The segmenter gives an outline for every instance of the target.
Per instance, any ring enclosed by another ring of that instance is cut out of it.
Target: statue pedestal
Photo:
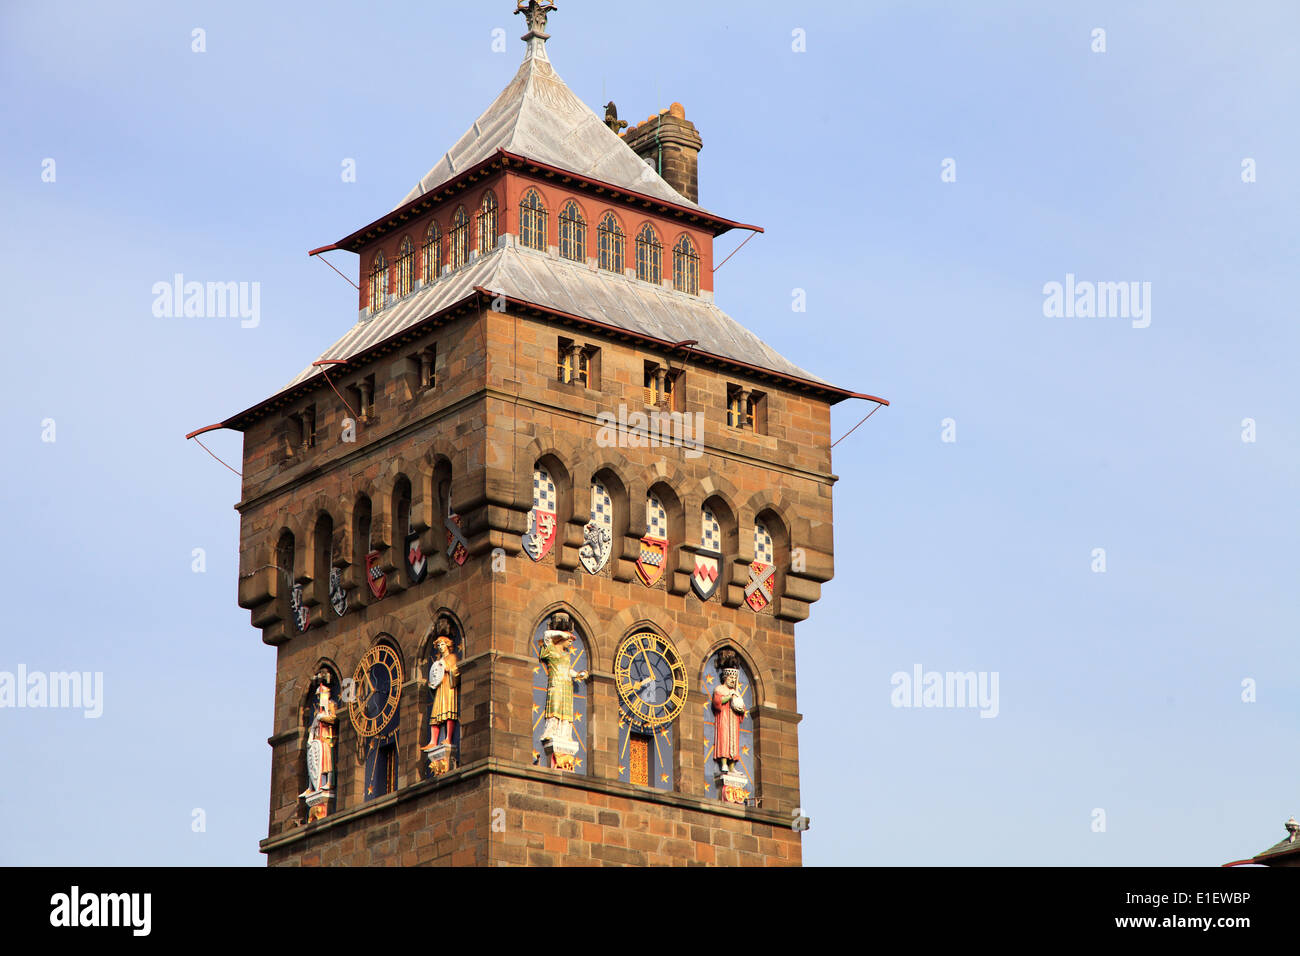
[[[580,746],[576,739],[565,740],[561,739],[548,739],[542,742],[544,751],[550,759],[551,767],[562,770],[571,771],[575,770],[575,758]]]
[[[326,818],[329,802],[333,792],[329,790],[318,790],[305,797],[308,810],[307,822],[310,823]]]
[[[454,747],[444,740],[432,749],[426,749],[424,752],[428,758],[429,768],[433,775],[440,775],[448,772],[455,767],[455,760]]]
[[[720,772],[715,776],[715,785],[719,796],[726,802],[743,806],[749,795],[749,780],[742,772],[734,771]]]

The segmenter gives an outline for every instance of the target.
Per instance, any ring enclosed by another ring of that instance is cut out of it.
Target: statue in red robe
[[[715,719],[714,756],[718,761],[723,773],[734,772],[741,757],[740,728],[747,711],[739,684],[739,668],[734,657],[724,657],[721,662],[721,681],[714,691],[712,698],[712,709]]]

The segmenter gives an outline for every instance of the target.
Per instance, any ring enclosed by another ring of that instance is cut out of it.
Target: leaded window
[[[586,258],[586,224],[578,204],[571,200],[562,208],[559,219],[559,252],[562,257],[575,261],[584,262]]]
[[[387,270],[385,258],[381,252],[375,256],[370,274],[368,287],[369,295],[369,304],[371,312],[377,312],[383,307],[387,290]]]
[[[637,278],[657,285],[662,282],[662,267],[661,256],[662,248],[654,229],[647,222],[637,234],[636,249]]]
[[[440,275],[442,260],[442,238],[437,222],[432,222],[428,228],[422,250],[423,270],[423,280],[426,284],[434,281]]]
[[[699,257],[689,236],[683,235],[673,249],[673,274],[674,288],[679,291],[694,295],[699,294]]]
[[[454,270],[468,263],[470,250],[470,230],[469,217],[463,206],[457,209],[453,217],[450,233],[451,259],[451,265]]]
[[[540,195],[535,189],[529,189],[520,202],[519,226],[520,230],[520,242],[525,247],[541,251],[547,251],[547,213]]]
[[[396,264],[397,280],[397,296],[404,296],[412,292],[414,281],[415,261],[414,246],[409,236],[403,238],[399,248],[399,256]]]
[[[601,220],[598,229],[598,244],[599,268],[621,274],[625,268],[625,236],[613,214],[608,212]]]
[[[488,191],[483,198],[478,216],[479,254],[484,255],[489,253],[496,247],[498,234],[498,209],[497,200],[493,191]]]

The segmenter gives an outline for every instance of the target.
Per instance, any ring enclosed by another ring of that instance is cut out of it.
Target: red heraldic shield
[[[541,561],[549,552],[553,546],[557,527],[556,514],[534,508],[530,513],[529,521],[530,525],[529,530],[522,538],[523,549],[535,561]]]
[[[541,561],[551,550],[557,530],[558,492],[556,485],[546,469],[539,466],[534,468],[532,497],[533,505],[529,515],[529,529],[522,537],[523,549],[533,561]]]
[[[463,566],[468,556],[468,543],[461,527],[461,518],[455,514],[448,514],[445,520],[447,548],[447,555],[458,566]]]
[[[636,563],[636,570],[643,583],[648,587],[653,586],[662,577],[668,549],[668,540],[646,537],[641,540],[640,554]]]
[[[761,611],[771,603],[774,591],[775,566],[756,561],[750,564],[750,581],[745,590],[745,597],[750,608],[756,612]]]
[[[380,555],[379,551],[371,551],[366,558],[366,574],[367,584],[371,592],[377,600],[386,596],[387,584],[386,576],[379,566]]]

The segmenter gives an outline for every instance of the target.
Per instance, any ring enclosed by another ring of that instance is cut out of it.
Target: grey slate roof
[[[1256,860],[1287,853],[1293,853],[1300,852],[1300,842],[1292,842],[1289,836],[1276,844],[1266,849],[1259,852],[1254,858]]]
[[[347,359],[474,294],[475,287],[671,343],[692,339],[698,340],[697,350],[822,385],[830,384],[793,364],[704,297],[691,295],[516,245],[513,236],[505,234],[496,250],[385,307],[377,315],[365,317],[321,355],[320,359]],[[284,387],[291,388],[318,374],[320,369],[309,366]]]
[[[397,208],[440,186],[468,168],[483,161],[501,149],[619,187],[693,209],[702,208],[679,194],[578,98],[557,75],[546,54],[544,43],[533,42],[514,79],[453,147],[404,198]]]

